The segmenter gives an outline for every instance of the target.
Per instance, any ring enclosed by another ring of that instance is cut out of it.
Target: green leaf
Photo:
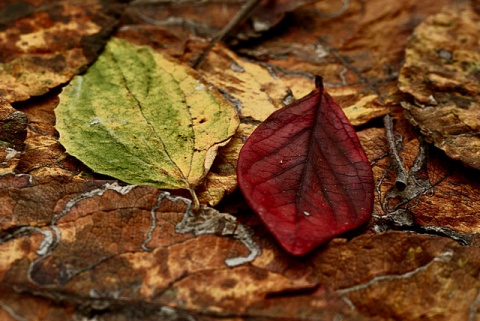
[[[60,141],[68,153],[76,157],[96,172],[106,174],[132,184],[144,184],[166,189],[193,189],[207,173],[214,159],[218,147],[227,143],[234,133],[239,123],[235,110],[214,88],[203,82],[194,70],[145,46],[137,46],[116,38],[112,38],[99,58],[88,70],[86,74],[75,77],[60,95],[60,103],[55,112],[57,120],[56,128],[60,134]]]

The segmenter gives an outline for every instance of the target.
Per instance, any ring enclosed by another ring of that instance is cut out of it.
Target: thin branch
[[[205,59],[208,54],[211,50],[215,44],[225,39],[234,28],[238,25],[242,23],[248,18],[260,1],[261,0],[248,0],[242,7],[240,10],[230,21],[216,36],[212,38],[209,45],[199,57],[196,61],[193,66],[196,69],[198,69]]]
[[[405,189],[407,185],[408,175],[404,167],[403,166],[402,161],[399,156],[397,151],[395,139],[393,131],[393,123],[390,114],[386,114],[384,117],[384,123],[385,127],[386,135],[391,163],[394,169],[396,176],[395,184],[398,190],[401,191]]]

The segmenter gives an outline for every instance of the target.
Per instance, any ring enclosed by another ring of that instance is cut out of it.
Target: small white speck
[[[203,83],[201,83],[194,89],[197,90],[205,90],[206,87],[205,86]]]
[[[280,160],[280,164],[283,164],[283,160]]]
[[[235,72],[236,72],[240,73],[245,72],[244,68],[240,65],[235,62],[232,62],[230,66],[230,69],[234,71]]]
[[[432,105],[438,105],[438,103],[435,99],[433,95],[431,95],[427,98],[429,99],[429,103]]]
[[[324,58],[329,55],[328,51],[321,45],[319,44],[317,44],[313,47],[315,48],[315,53],[319,56],[317,57],[321,59]]]
[[[100,123],[100,120],[98,118],[94,118],[90,123],[90,125],[95,125]]]
[[[310,213],[305,211],[302,213],[306,216],[310,216]]]

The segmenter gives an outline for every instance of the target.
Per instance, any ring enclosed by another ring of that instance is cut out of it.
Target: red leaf
[[[324,91],[321,77],[317,77],[316,82],[317,88],[307,96],[275,112],[258,127],[247,140],[240,153],[237,167],[238,183],[248,203],[283,247],[292,255],[302,255],[336,236],[361,225],[367,221],[372,213],[374,185],[371,166],[361,146],[355,131],[338,104]]]

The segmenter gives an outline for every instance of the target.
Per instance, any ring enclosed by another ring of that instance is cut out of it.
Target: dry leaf
[[[401,135],[397,145],[399,149],[399,155],[408,174],[407,184],[404,189],[399,190],[395,183],[396,173],[391,163],[385,139],[385,133],[383,129],[368,129],[359,133],[359,137],[369,158],[373,163],[373,170],[376,183],[377,196],[374,209],[374,219],[371,223],[373,230],[382,231],[394,228],[402,228],[449,236],[465,244],[476,244],[480,229],[480,222],[476,214],[480,209],[480,185],[476,177],[475,170],[463,168],[446,157],[441,153],[429,149],[426,143],[411,135],[412,127],[398,122],[395,128]]]
[[[202,2],[187,0],[181,2],[168,0],[164,1],[138,0],[132,2],[126,13],[129,22],[167,27],[177,33],[192,34],[203,37],[213,37],[232,20],[246,2],[241,0],[217,1],[202,1]],[[311,0],[263,0],[254,8],[248,21],[239,25],[235,30],[235,36],[240,39],[246,39],[259,36],[278,24],[283,18],[285,13],[312,2]]]
[[[405,64],[401,71],[399,79],[401,90],[409,93],[416,99],[416,103],[405,103],[406,116],[415,126],[419,127],[423,135],[437,147],[445,151],[448,156],[476,169],[480,169],[480,104],[477,97],[480,90],[480,47],[477,40],[480,29],[480,15],[472,9],[469,2],[463,2],[458,5],[446,7],[442,12],[429,18],[417,27],[407,47]]]
[[[84,70],[88,64],[94,61],[109,34],[117,22],[115,17],[123,6],[114,1],[109,3],[93,0],[79,2],[65,1],[23,1],[7,0],[0,3],[0,46],[3,50],[0,54],[0,96],[10,102],[22,101],[31,97],[44,94],[53,88],[67,82],[76,74]]]

